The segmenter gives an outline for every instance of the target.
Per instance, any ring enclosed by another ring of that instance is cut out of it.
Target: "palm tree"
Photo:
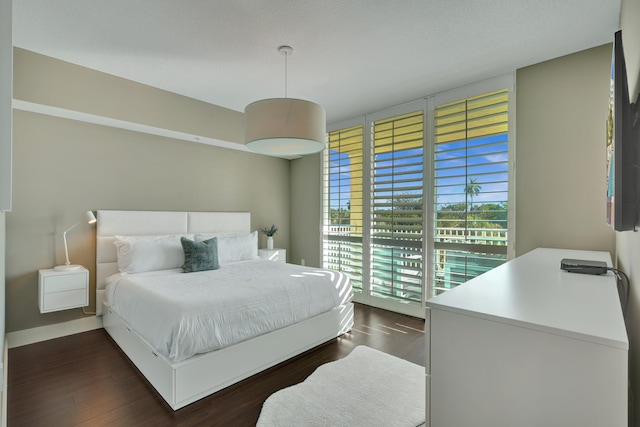
[[[471,178],[473,179],[469,179],[469,183],[465,186],[465,192],[469,197],[471,199],[470,208],[469,210],[472,211],[473,207],[473,197],[478,196],[481,190],[481,185],[477,182],[477,178]]]

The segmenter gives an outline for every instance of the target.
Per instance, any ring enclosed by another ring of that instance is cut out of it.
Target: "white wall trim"
[[[54,324],[18,331],[10,332],[6,334],[8,348],[12,348],[75,334],[92,330],[98,329],[103,327],[102,321],[102,317],[92,316],[75,320]]]
[[[17,99],[13,99],[13,109],[73,120],[137,132],[176,139],[199,143],[246,152],[251,152],[245,145],[202,136],[132,122],[95,115],[71,110]]]

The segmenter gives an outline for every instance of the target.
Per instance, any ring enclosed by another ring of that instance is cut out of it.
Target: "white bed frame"
[[[353,324],[353,304],[349,303],[307,320],[210,353],[200,354],[178,363],[173,363],[154,351],[152,347],[112,310],[103,298],[106,278],[117,272],[116,251],[113,243],[115,235],[187,234],[198,233],[250,233],[250,213],[210,212],[124,211],[98,210],[97,215],[96,271],[96,291],[98,315],[103,315],[104,328],[172,409],[176,410],[336,337],[350,330]]]

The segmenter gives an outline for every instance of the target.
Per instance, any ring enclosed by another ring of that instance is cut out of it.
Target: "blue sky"
[[[459,141],[437,144],[435,148],[436,171],[435,182],[437,193],[436,204],[460,203],[466,201],[465,187],[470,178],[475,178],[481,186],[480,194],[473,199],[473,203],[499,203],[507,200],[508,159],[507,148],[508,135],[506,133],[467,141]],[[331,187],[331,208],[347,208],[347,203],[350,199],[351,171],[349,155],[330,150],[330,174],[337,174],[341,181],[340,192],[336,193],[335,188]],[[376,167],[391,167],[395,164],[395,172],[415,170],[415,174],[405,175],[403,179],[415,178],[417,182],[422,179],[422,166],[403,166],[403,164],[412,163],[413,159],[392,160],[392,152],[375,156]],[[422,149],[406,151],[403,155],[418,154]],[[391,184],[385,184],[377,188],[391,188]],[[356,162],[360,163],[362,159],[357,157]]]

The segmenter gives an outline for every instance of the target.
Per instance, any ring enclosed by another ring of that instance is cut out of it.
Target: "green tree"
[[[345,226],[350,225],[350,210],[343,208],[345,207],[341,207],[337,209],[333,208],[330,209],[330,223],[333,225],[341,225]]]
[[[473,210],[473,197],[478,196],[481,190],[481,185],[477,182],[477,178],[471,178],[470,180],[469,178],[469,182],[465,187],[465,192],[467,196],[471,199],[469,211]]]
[[[457,203],[440,206],[436,212],[436,221],[438,227],[453,228],[457,228],[464,227],[466,214],[466,204],[462,201],[461,203]]]
[[[508,206],[506,202],[503,203],[486,203],[474,206],[472,213],[475,220],[485,222],[486,224],[486,228],[507,228],[508,210]]]

